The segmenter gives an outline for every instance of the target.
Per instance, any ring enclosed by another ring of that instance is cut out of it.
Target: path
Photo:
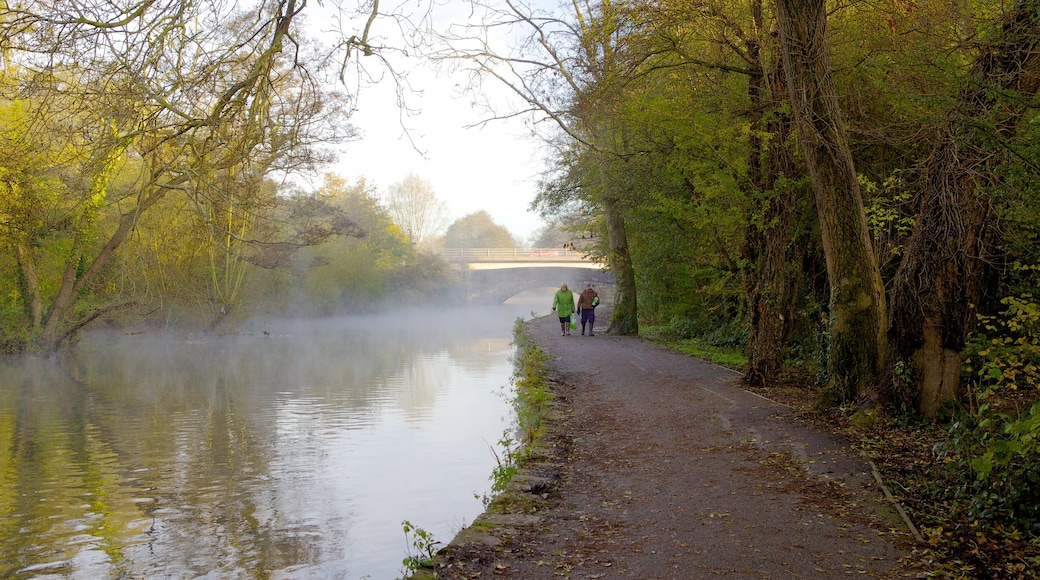
[[[485,514],[440,554],[439,578],[689,579],[715,577],[774,578],[895,577],[899,558],[907,551],[908,534],[884,503],[865,463],[833,441],[783,418],[788,409],[739,388],[739,374],[629,337],[561,335],[555,319],[544,318],[527,324],[532,340],[550,355],[561,414],[546,441],[545,456],[526,467],[501,505],[514,506],[509,515]]]

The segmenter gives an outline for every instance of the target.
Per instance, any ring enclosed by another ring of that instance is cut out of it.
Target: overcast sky
[[[474,108],[465,98],[452,98],[452,81],[434,78],[431,73],[422,84],[425,90],[421,98],[412,97],[413,105],[421,108],[421,114],[405,119],[415,145],[405,135],[400,123],[392,91],[368,89],[363,95],[353,121],[361,132],[361,140],[345,145],[335,171],[351,180],[362,175],[382,191],[411,172],[430,182],[437,197],[446,202],[452,220],[485,209],[496,222],[508,228],[514,235],[526,239],[540,223],[540,218],[527,210],[535,194],[537,176],[541,169],[537,143],[528,137],[522,123],[496,121],[480,127],[464,128],[486,117],[487,113]]]
[[[413,60],[397,65],[409,69],[409,82],[414,92],[407,96],[408,104],[419,113],[401,119],[391,81],[366,87],[360,92],[357,111],[351,120],[360,131],[360,139],[343,146],[339,161],[331,170],[350,181],[363,177],[382,192],[411,172],[428,181],[436,194],[448,206],[450,221],[485,209],[496,222],[508,228],[513,235],[527,241],[535,229],[542,225],[540,218],[528,210],[536,191],[537,178],[542,168],[541,148],[524,127],[524,120],[493,121],[479,127],[465,128],[488,118],[489,113],[459,94],[457,87],[467,82],[461,75],[447,78]],[[468,4],[463,2],[451,2],[438,8],[441,24]],[[394,29],[389,21],[377,21],[372,33],[389,41]],[[503,88],[496,100],[510,98]],[[405,134],[402,123],[409,129],[412,141]]]

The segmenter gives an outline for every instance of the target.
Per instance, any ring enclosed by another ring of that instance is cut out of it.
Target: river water
[[[21,358],[0,361],[0,578],[398,578],[410,546],[401,526],[405,519],[445,542],[482,510],[502,435],[512,429],[512,326],[517,317],[530,318],[530,304],[432,312],[398,311],[389,315],[302,322],[257,321],[235,336],[89,333],[72,355],[57,359]],[[548,299],[539,298],[536,305],[547,311]]]

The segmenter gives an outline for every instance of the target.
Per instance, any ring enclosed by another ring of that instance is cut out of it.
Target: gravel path
[[[561,335],[554,317],[528,322],[528,331],[534,343],[550,354],[558,414],[537,457],[528,463],[491,510],[506,512],[484,514],[438,555],[437,578],[693,579],[720,576],[756,578],[895,577],[910,573],[901,570],[899,559],[909,552],[909,535],[872,478],[869,465],[838,443],[787,418],[788,408],[741,389],[738,373],[672,352],[633,337]]]

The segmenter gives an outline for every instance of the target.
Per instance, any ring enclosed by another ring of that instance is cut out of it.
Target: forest
[[[578,1],[551,6],[508,0],[470,3],[481,24],[426,31],[412,51],[471,73],[475,83],[495,83],[512,91],[523,105],[490,116],[527,116],[549,155],[533,210],[569,233],[568,242],[607,262],[618,280],[610,332],[621,335],[653,334],[740,350],[747,384],[766,390],[794,382],[811,390],[815,408],[847,424],[864,424],[930,443],[921,460],[906,468],[907,495],[917,497],[924,539],[962,576],[1015,577],[1040,568],[1040,335],[1038,178],[1040,174],[1040,3],[1036,0],[680,0]],[[321,186],[309,189],[290,177],[307,172],[320,175],[329,158],[326,146],[351,138],[352,89],[326,80],[365,74],[387,49],[368,36],[380,2],[357,3],[366,26],[329,48],[307,38],[300,22],[309,6],[303,0],[199,5],[170,0],[76,1],[7,2],[0,18],[0,270],[0,351],[55,350],[92,324],[216,327],[246,312],[320,314],[360,307],[399,292],[450,293],[450,272],[410,239],[420,229],[391,215],[368,184],[327,176]],[[505,45],[488,40],[491,30],[510,32]]]

